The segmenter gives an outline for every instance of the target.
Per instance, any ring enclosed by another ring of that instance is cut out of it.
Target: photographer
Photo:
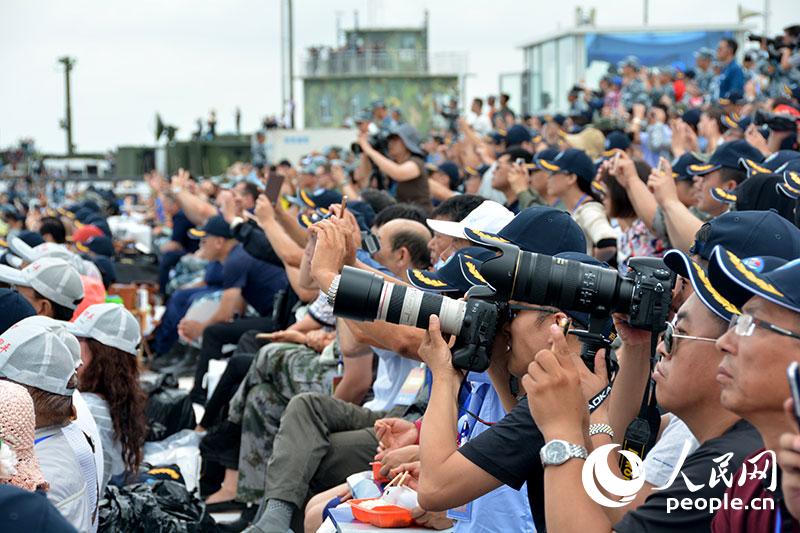
[[[457,449],[457,398],[463,374],[452,366],[450,350],[433,331],[438,329],[431,320],[431,330],[420,352],[433,376],[432,392],[422,426],[420,443],[421,473],[419,492],[420,503],[425,509],[440,510],[458,507],[505,484],[518,490],[527,480],[530,508],[538,530],[542,530],[544,523],[538,448],[543,442],[540,434],[532,423],[526,402],[516,403],[509,384],[511,375],[521,376],[536,351],[546,346],[548,325],[558,323],[569,315],[552,307],[523,305],[512,301],[516,308],[504,329],[511,347],[510,351],[504,350],[502,335],[498,337],[488,373],[496,390],[509,412],[507,416]],[[562,252],[582,252],[586,246],[580,227],[565,213],[551,208],[536,207],[525,210],[498,233],[498,237],[512,242],[527,251],[555,254]],[[569,342],[578,345],[577,339],[573,338]],[[499,458],[497,450],[504,450]]]
[[[432,208],[424,160],[425,154],[419,145],[419,137],[415,128],[408,124],[404,124],[391,131],[387,139],[387,151],[385,155],[370,144],[367,132],[359,132],[358,143],[363,153],[357,173],[358,177],[368,176],[372,173],[373,165],[390,178],[395,181],[394,192],[398,202],[414,203],[429,212]]]
[[[544,475],[547,527],[552,531],[600,532],[615,531],[666,531],[680,523],[681,530],[707,531],[712,517],[706,510],[682,511],[679,518],[669,514],[669,500],[692,497],[721,498],[726,488],[724,483],[700,484],[713,471],[718,457],[733,452],[729,460],[735,465],[741,464],[745,456],[761,444],[755,429],[721,406],[715,381],[716,373],[722,356],[713,343],[725,330],[725,317],[729,317],[733,307],[708,286],[706,277],[698,277],[688,258],[676,252],[668,264],[677,272],[691,277],[698,291],[685,302],[657,347],[661,358],[653,374],[662,408],[684,420],[701,444],[680,466],[681,475],[668,487],[646,486],[651,495],[642,504],[639,493],[634,508],[618,519],[612,509],[605,509],[591,500],[586,492],[579,489],[583,461],[572,461],[577,455],[550,459],[548,447],[559,440],[583,446],[597,447],[611,443],[615,436],[598,432],[586,440],[585,421],[587,417],[593,426],[609,423],[608,404],[604,403],[589,416],[586,403],[606,378],[602,359],[597,358],[594,376],[588,375],[582,361],[567,345],[559,328],[551,327],[552,348],[538,353],[523,380],[532,416],[548,443],[543,449]],[[624,356],[649,358],[649,339],[618,322],[619,331],[630,350]],[[669,418],[666,414],[662,420],[662,429]]]

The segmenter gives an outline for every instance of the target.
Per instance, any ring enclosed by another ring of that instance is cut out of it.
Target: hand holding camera
[[[531,414],[546,440],[561,439],[579,443],[584,441],[582,428],[588,427],[588,410],[586,400],[581,390],[581,379],[575,359],[567,347],[563,333],[557,325],[552,325],[551,330],[551,337],[554,341],[551,349],[538,352],[533,362],[529,365],[528,372],[522,379],[522,384],[528,394],[528,402]],[[562,342],[558,342],[559,335]]]
[[[419,349],[419,356],[427,365],[435,379],[451,378],[456,383],[460,384],[463,374],[453,366],[450,348],[442,335],[441,326],[438,316],[432,314],[429,319],[429,325],[427,333],[423,342]]]

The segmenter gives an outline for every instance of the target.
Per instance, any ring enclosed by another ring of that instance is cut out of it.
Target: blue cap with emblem
[[[764,159],[762,154],[754,147],[746,141],[742,140],[737,140],[724,143],[715,150],[707,164],[689,166],[689,173],[693,175],[704,175],[723,168],[739,169],[739,159],[749,159],[759,164]]]
[[[761,174],[780,173],[790,168],[790,162],[797,161],[800,163],[800,152],[792,150],[780,150],[765,158],[762,162],[757,162],[750,159],[742,158],[739,162],[740,166],[746,170],[748,177],[755,175]],[[791,166],[793,168],[796,164]]]
[[[203,226],[196,228],[191,228],[188,232],[189,236],[196,239],[200,239],[209,236],[221,237],[227,239],[233,239],[229,225],[220,214],[208,219]]]
[[[586,252],[586,246],[585,237],[580,227],[569,214],[564,211],[550,207],[534,206],[523,210],[496,234],[487,233],[468,228],[464,230],[466,237],[476,243],[491,245],[498,242],[515,244],[524,251],[553,255],[564,252]]]
[[[795,202],[789,197],[781,192],[778,186],[784,183],[784,176],[777,174],[759,174],[745,180],[733,190],[727,190],[719,187],[713,188],[710,192],[712,197],[722,203],[734,205],[737,211],[762,211],[773,209],[782,217],[793,222],[794,216]]]
[[[792,259],[800,256],[800,230],[787,220],[773,211],[732,211],[719,216],[705,223],[698,232],[689,253],[698,255],[708,261],[715,246],[720,245],[743,256],[774,256]]]
[[[704,305],[717,316],[724,321],[729,321],[732,315],[740,313],[738,308],[724,297],[713,287],[705,270],[697,263],[691,260],[688,255],[678,249],[668,250],[663,259],[667,267],[678,275],[690,281],[695,293]]]
[[[672,162],[672,167],[673,177],[678,181],[691,181],[693,177],[688,170],[691,165],[701,165],[707,162],[706,160],[700,157],[695,153],[691,152],[687,152]]]
[[[759,296],[787,309],[800,313],[800,259],[787,260],[773,257],[753,257],[742,259],[729,250],[719,246],[714,250],[709,267],[709,274],[712,285],[734,304],[741,308],[752,296]]]
[[[538,159],[534,162],[538,167],[554,173],[562,173],[575,174],[581,180],[590,184],[593,180],[595,176],[595,168],[593,162],[586,153],[582,150],[571,148],[558,153],[552,160]]]
[[[485,260],[495,256],[495,253],[490,250],[479,247],[467,247],[459,250],[449,258],[438,270],[432,271],[417,269],[407,269],[407,276],[412,285],[423,290],[437,292],[455,292],[466,293],[472,286],[488,284],[480,274],[480,266]]]
[[[631,138],[626,133],[616,130],[611,132],[606,136],[603,155],[605,157],[609,157],[613,156],[616,150],[625,150],[631,146]]]
[[[289,202],[306,209],[327,208],[332,204],[341,202],[343,197],[338,191],[320,188],[311,192],[301,189],[295,197],[288,198]]]

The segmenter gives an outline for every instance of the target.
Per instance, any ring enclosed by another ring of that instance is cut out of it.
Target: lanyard
[[[587,194],[583,194],[579,199],[575,206],[572,210],[572,214],[573,213],[588,199],[588,195]]]
[[[35,445],[46,440],[55,435],[56,434],[52,434],[50,435],[44,436],[34,440],[34,445]]]

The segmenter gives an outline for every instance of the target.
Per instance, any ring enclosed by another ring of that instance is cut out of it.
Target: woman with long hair
[[[104,455],[104,476],[101,487],[101,494],[111,477],[123,473],[136,473],[141,462],[147,430],[145,410],[146,406],[146,396],[139,385],[139,371],[136,356],[141,337],[139,324],[135,317],[122,306],[117,304],[96,304],[87,308],[68,328],[80,340],[82,363],[78,370],[79,389],[86,401],[100,431]]]

